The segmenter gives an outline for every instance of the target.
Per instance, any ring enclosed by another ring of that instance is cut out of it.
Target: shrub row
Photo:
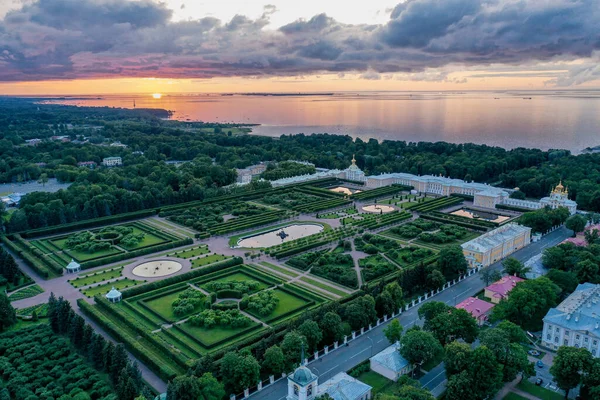
[[[454,197],[456,197],[464,199],[470,201],[474,201],[474,196],[472,195],[463,194],[457,193],[453,193],[449,196]]]
[[[126,213],[80,221],[55,226],[28,230],[23,232],[22,235],[27,238],[43,235],[49,235],[87,228],[111,224],[135,219],[139,219],[151,216],[156,214],[159,211],[155,209],[147,209],[149,210],[144,210]]]
[[[168,329],[162,328],[162,332],[167,336],[169,337],[169,339],[174,341],[179,347],[184,348],[188,351],[192,353],[195,357],[200,358],[202,357],[202,354],[200,353],[195,349],[180,339],[175,335],[171,332],[171,329]]]
[[[395,211],[395,212],[380,215],[375,217],[371,215],[371,216],[357,221],[352,224],[362,227],[366,229],[375,229],[396,223],[411,218],[413,214],[406,212],[402,211],[402,212]]]
[[[180,325],[174,325],[172,329],[176,329],[179,331],[191,340],[197,343],[202,347],[208,350],[219,346],[226,342],[231,341],[231,337],[224,338],[220,340],[213,343],[208,344],[204,342],[197,337],[191,334],[186,330],[180,327]],[[235,335],[237,336],[241,336],[258,329],[262,327],[262,325],[252,321],[252,325],[242,330]]]
[[[231,232],[238,231],[261,225],[265,225],[277,221],[286,217],[288,213],[284,211],[268,211],[261,214],[237,218],[228,221],[218,225],[214,228],[210,229],[210,233],[215,234],[223,234]]]
[[[343,206],[351,203],[351,201],[346,199],[338,198],[325,198],[327,199],[318,200],[304,204],[293,207],[293,210],[300,212],[306,213],[310,213]]]
[[[220,290],[216,292],[217,296],[217,298],[221,299],[230,298],[240,299],[244,296],[242,292],[238,290],[228,289],[223,289],[225,290]]]
[[[352,194],[349,198],[356,200],[366,200],[393,194],[403,191],[407,191],[412,189],[412,186],[408,186],[396,184],[366,191]]]
[[[226,268],[242,264],[244,260],[240,257],[234,257],[232,258],[215,263],[207,267],[193,270],[183,274],[174,276],[161,280],[137,286],[123,292],[123,298],[127,298],[158,289],[205,275],[213,272],[222,270]]]
[[[193,244],[193,239],[189,238],[149,247],[142,248],[140,249],[101,258],[85,262],[81,264],[81,269],[87,269],[102,265],[108,264],[153,253],[187,245]]]
[[[345,195],[344,193],[336,192],[332,191],[328,189],[320,188],[311,186],[307,186],[305,187],[301,187],[297,189],[299,191],[308,194],[325,197],[344,197]]]
[[[78,299],[77,303],[81,311],[97,323],[113,337],[117,340],[123,343],[132,354],[152,370],[165,381],[169,381],[184,372],[188,368],[174,369],[165,364],[164,360],[157,360],[149,354],[147,347],[139,343],[137,339],[128,334],[117,324],[109,320],[98,310],[82,299]]]
[[[483,231],[487,231],[488,227],[484,226],[456,220],[449,220],[429,213],[425,213],[420,215],[421,218],[445,223],[449,223],[466,228],[474,230]]]
[[[221,311],[233,309],[238,309],[238,304],[236,303],[214,303],[211,308],[217,310],[223,310]]]
[[[331,242],[331,240],[324,239],[326,240],[317,241],[300,246],[295,247],[283,250],[276,251],[269,254],[278,259],[287,257],[301,253],[320,246],[325,245]]]
[[[500,225],[495,222],[485,220],[477,219],[472,219],[467,217],[456,215],[448,214],[436,211],[432,211],[427,213],[429,215],[435,216],[446,220],[450,222],[456,222],[454,221],[462,222],[473,225],[476,225],[489,228],[494,228]]]
[[[513,211],[520,212],[529,212],[533,210],[525,208],[513,206],[500,204],[497,204],[496,207],[497,209]]]
[[[456,197],[441,197],[434,200],[427,202],[422,203],[415,206],[411,207],[411,211],[424,212],[436,210],[444,207],[448,207],[454,205],[462,203],[464,201],[460,198]]]
[[[36,257],[35,257],[27,251],[18,246],[5,236],[1,236],[0,239],[7,247],[10,250],[15,253],[21,258],[38,274],[45,279],[48,279],[52,275],[49,268],[44,264]]]

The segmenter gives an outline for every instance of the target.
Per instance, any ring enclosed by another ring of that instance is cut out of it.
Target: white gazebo
[[[81,271],[81,267],[80,264],[75,261],[73,260],[75,259],[71,259],[71,261],[66,267],[68,273],[74,273],[79,272]]]
[[[112,288],[107,294],[106,297],[109,302],[116,303],[122,300],[122,293],[113,287]]]

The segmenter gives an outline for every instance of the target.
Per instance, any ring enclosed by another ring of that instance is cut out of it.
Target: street
[[[348,347],[343,346],[316,361],[311,362],[308,366],[319,378],[319,382],[323,383],[338,373],[349,370],[390,345],[383,332],[386,322],[350,342]],[[424,301],[421,305],[426,301],[441,301],[453,306],[482,290],[486,286],[478,274],[474,274],[448,289]],[[546,248],[554,246],[571,236],[571,231],[561,227],[538,241],[510,255],[523,263],[542,251]],[[424,386],[436,395],[443,392],[446,378],[443,365],[439,365],[426,374],[420,381]],[[275,383],[250,396],[256,399],[280,400],[285,398],[287,391],[287,379],[281,379]],[[405,329],[409,328],[418,322],[418,305],[402,313],[398,318]],[[487,268],[498,270],[503,269],[500,261]]]

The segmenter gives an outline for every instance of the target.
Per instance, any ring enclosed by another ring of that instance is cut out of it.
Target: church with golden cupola
[[[568,209],[571,214],[575,214],[577,210],[577,204],[575,201],[568,199],[568,189],[562,185],[562,180],[551,192],[550,196],[545,197],[540,200],[540,204],[544,207],[549,207],[553,209],[556,209],[560,207],[564,207]]]

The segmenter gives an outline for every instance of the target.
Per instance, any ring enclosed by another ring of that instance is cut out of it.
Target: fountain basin
[[[147,278],[151,278],[167,276],[175,273],[179,271],[183,268],[182,264],[176,261],[166,260],[157,260],[143,263],[135,267],[132,272],[135,276]]]

